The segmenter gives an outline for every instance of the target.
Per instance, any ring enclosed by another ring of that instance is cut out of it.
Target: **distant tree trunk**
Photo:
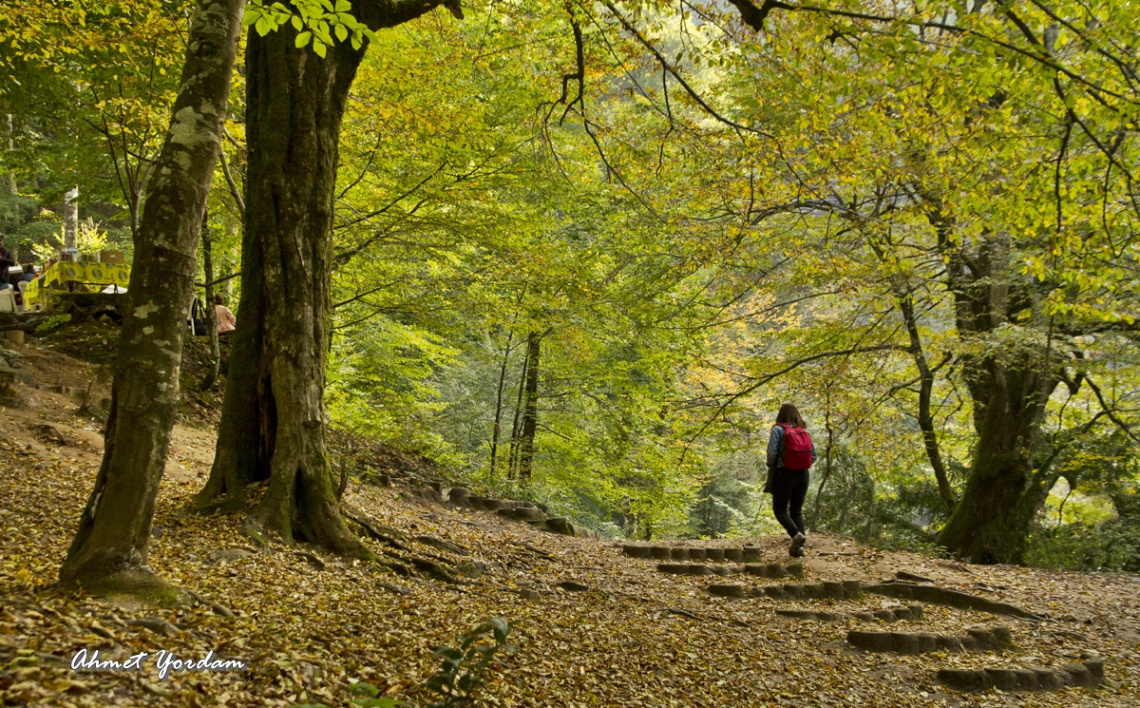
[[[540,372],[540,349],[542,336],[533,333],[528,336],[528,346],[527,357],[529,364],[527,368],[525,380],[525,404],[523,414],[519,450],[518,478],[524,482],[530,480],[533,463],[535,438],[538,419],[538,388]]]
[[[76,185],[65,193],[64,206],[64,240],[63,245],[65,250],[75,250],[77,246],[78,218],[78,206],[79,190]]]
[[[519,453],[521,445],[521,422],[527,376],[530,362],[530,351],[529,346],[523,362],[522,370],[520,374],[518,390],[513,418],[508,464],[508,479],[516,479]]]
[[[917,420],[922,433],[924,448],[933,471],[940,495],[948,511],[952,511],[956,500],[942,456],[932,410],[932,395],[937,367],[932,368],[927,360],[920,333],[914,303],[913,288],[902,275],[894,274],[890,276],[890,286],[909,338],[909,350],[919,374],[919,395]],[[887,249],[893,252],[897,245],[887,242],[885,246],[872,237],[868,243],[884,265],[889,265],[891,261]]]
[[[10,152],[14,151],[14,140],[15,130],[12,114],[5,114],[3,123],[4,127],[4,134],[3,143],[5,151]],[[0,193],[4,194],[13,195],[17,194],[17,186],[14,174],[11,172],[7,172],[0,176]]]
[[[209,228],[208,215],[203,218],[203,223],[201,236],[203,255],[205,310],[204,315],[209,342],[211,357],[210,364],[200,386],[203,391],[208,391],[213,387],[218,377],[220,364],[220,350],[216,311],[214,303],[212,241]]]
[[[149,570],[147,562],[153,512],[179,396],[179,374],[187,308],[194,286],[197,240],[217,156],[245,0],[220,0],[196,5],[172,121],[159,156],[159,164],[141,220],[129,290],[129,309],[120,334],[103,462],[60,573],[61,585],[80,585],[93,592],[131,592],[173,601],[178,594]]]
[[[246,222],[242,256],[243,285],[232,349],[217,450],[211,476],[197,500],[202,507],[220,502],[242,505],[250,483],[269,479],[265,495],[247,520],[246,532],[260,539],[265,531],[277,532],[285,542],[306,539],[336,552],[360,555],[367,551],[339,513],[336,478],[326,458],[325,427],[328,422],[323,400],[329,334],[332,238],[339,133],[349,89],[368,44],[354,50],[349,42],[337,42],[322,59],[310,47],[296,48],[296,31],[287,25],[264,37],[251,33],[247,48],[247,135]],[[432,10],[437,2],[406,1],[358,3],[352,9],[359,19],[373,29],[396,26]]]
[[[922,434],[925,450],[933,471],[940,495],[948,510],[953,510],[956,501],[939,445],[932,409],[932,396],[936,368],[931,368],[925,356],[918,328],[912,293],[900,291],[896,292],[898,305],[903,316],[910,341],[910,350],[919,374],[919,394],[918,423]]]
[[[512,348],[513,330],[509,333],[503,356],[497,389],[490,457],[490,477],[494,480],[496,469],[496,456],[501,430],[502,402],[505,382],[509,359]]]
[[[824,488],[831,475],[832,467],[833,429],[831,422],[831,400],[830,389],[826,389],[825,394],[826,401],[825,410],[825,427],[827,438],[825,449],[825,460],[824,471],[818,486],[810,525],[810,529],[814,532],[817,528],[821,499]]]

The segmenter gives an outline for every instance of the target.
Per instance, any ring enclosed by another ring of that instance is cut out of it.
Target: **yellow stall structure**
[[[100,293],[108,290],[112,292],[125,292],[130,279],[130,265],[123,263],[117,263],[58,261],[45,268],[40,277],[28,283],[24,292],[26,308],[39,310],[48,309],[61,296],[79,293]]]

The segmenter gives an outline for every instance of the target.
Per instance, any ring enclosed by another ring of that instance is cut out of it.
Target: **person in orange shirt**
[[[214,299],[218,333],[224,333],[232,331],[236,328],[236,317],[223,303],[223,296],[219,293],[215,293]]]

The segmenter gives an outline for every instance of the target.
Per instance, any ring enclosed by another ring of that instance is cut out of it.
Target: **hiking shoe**
[[[804,554],[803,547],[806,542],[806,538],[803,533],[798,533],[793,537],[789,551],[790,555],[793,557],[802,557]]]
[[[801,558],[805,557],[806,553],[802,547],[798,549],[790,551],[790,556],[796,558]]]

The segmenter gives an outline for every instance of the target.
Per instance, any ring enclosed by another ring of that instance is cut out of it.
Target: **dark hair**
[[[25,264],[21,267],[23,267],[23,273],[35,273],[35,266],[32,264]]]
[[[776,424],[787,424],[799,428],[806,428],[807,424],[798,411],[795,405],[788,403],[784,403],[779,409],[776,420]]]
[[[220,293],[214,293],[214,303],[217,305],[221,305],[224,303],[223,299],[223,295]]]

